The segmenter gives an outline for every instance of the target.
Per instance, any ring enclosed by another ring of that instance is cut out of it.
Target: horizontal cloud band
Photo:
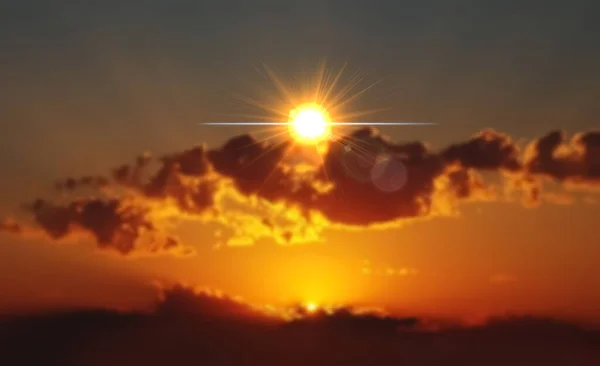
[[[433,151],[422,142],[394,143],[384,138],[373,128],[362,128],[330,142],[319,164],[303,172],[291,159],[294,146],[290,141],[269,144],[255,140],[251,135],[233,137],[220,148],[210,149],[200,146],[160,158],[158,171],[150,172],[150,155],[141,156],[133,163],[115,168],[111,176],[92,176],[65,179],[58,184],[59,189],[69,191],[85,186],[103,190],[113,187],[125,188],[136,195],[137,199],[120,196],[107,199],[91,198],[81,199],[66,205],[56,205],[44,200],[38,200],[28,207],[36,223],[51,238],[60,239],[76,229],[92,234],[99,246],[127,254],[143,248],[158,252],[184,248],[173,237],[162,235],[161,241],[153,240],[151,246],[139,244],[143,234],[158,235],[161,231],[147,202],[166,201],[173,202],[180,213],[187,215],[202,215],[214,209],[216,198],[225,180],[233,185],[238,194],[298,208],[307,219],[311,213],[317,213],[331,223],[358,227],[432,215],[440,201],[489,198],[489,191],[479,173],[497,172],[520,187],[527,188],[531,199],[539,199],[540,182],[545,178],[559,182],[592,186],[600,184],[600,132],[593,131],[577,134],[568,142],[562,132],[554,131],[530,143],[522,153],[510,136],[491,130],[484,130],[466,141],[453,144],[439,151]],[[5,220],[0,229],[18,234],[25,230],[18,222]]]

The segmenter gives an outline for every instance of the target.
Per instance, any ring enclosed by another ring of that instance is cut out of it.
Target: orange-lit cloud
[[[8,232],[9,233],[18,234],[22,233],[23,229],[22,225],[18,223],[18,222],[11,218],[5,218],[1,220],[0,221],[0,231]]]
[[[600,184],[600,132],[594,131],[577,134],[568,142],[564,132],[554,131],[533,142],[529,145],[525,160],[527,170],[530,174],[543,176],[557,180],[585,184]]]
[[[568,141],[565,133],[561,131],[552,131],[544,136],[531,142],[527,147],[523,158],[525,167],[525,178],[528,195],[530,203],[536,204],[543,200],[563,204],[569,204],[573,199],[562,194],[552,193],[543,193],[544,181],[557,182],[563,185],[568,190],[582,190],[590,189],[596,191],[600,188],[600,131],[590,131],[576,134]]]
[[[372,275],[377,276],[388,276],[409,277],[417,276],[420,272],[416,269],[411,267],[395,267],[387,265],[379,264],[374,264],[368,260],[364,260],[361,270],[362,274],[368,276]]]
[[[210,149],[199,146],[153,160],[148,153],[138,157],[133,164],[120,165],[108,177],[92,176],[65,179],[57,184],[61,190],[73,191],[83,186],[98,190],[98,196],[78,199],[63,206],[39,199],[29,207],[36,224],[54,239],[60,239],[76,229],[92,236],[100,247],[126,254],[140,251],[153,252],[186,252],[183,246],[165,232],[166,222],[171,219],[211,220],[222,224],[231,232],[226,242],[231,245],[248,245],[268,236],[283,244],[318,240],[323,229],[333,226],[352,228],[396,224],[405,221],[455,213],[460,202],[498,200],[497,185],[503,183],[512,189],[524,192],[527,203],[533,206],[541,201],[569,204],[569,197],[560,192],[542,192],[542,181],[551,179],[558,183],[597,185],[600,177],[599,132],[579,133],[567,144],[562,133],[554,132],[531,142],[524,154],[509,136],[493,130],[485,130],[466,140],[436,151],[421,142],[393,143],[371,128],[363,128],[330,141],[320,163],[309,165],[290,162],[290,152],[295,146],[289,141],[271,143],[261,142],[249,135],[235,136],[219,148]],[[22,226],[16,222],[4,222],[0,230],[18,234]],[[501,178],[486,182],[492,172]]]

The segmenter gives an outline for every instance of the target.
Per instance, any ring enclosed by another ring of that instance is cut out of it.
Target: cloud
[[[368,260],[364,260],[362,266],[361,271],[364,275],[387,276],[410,277],[418,276],[419,272],[417,269],[410,267],[394,267],[387,265],[379,264],[375,265]]]
[[[247,322],[251,321],[262,323],[274,323],[281,322],[282,318],[268,314],[262,309],[251,305],[238,298],[234,298],[218,292],[207,290],[200,291],[188,286],[180,285],[176,285],[172,287],[160,289],[159,300],[155,309],[155,313],[160,316],[173,317],[191,317],[216,319],[232,321],[231,320]]]
[[[331,221],[351,225],[359,226],[427,215],[431,207],[431,198],[435,190],[434,182],[444,171],[444,164],[438,156],[430,152],[424,145],[411,143],[407,144],[393,144],[382,137],[373,129],[362,129],[331,145],[319,174],[319,179],[328,179],[334,184],[334,188],[319,196],[312,202],[306,204],[322,213]],[[381,189],[371,182],[382,180],[393,181],[395,173],[400,175],[396,178],[403,184],[393,189]],[[382,163],[387,165],[381,169],[380,176],[375,177],[371,174]]]
[[[18,222],[11,218],[5,218],[1,220],[0,221],[0,232],[4,231],[5,232],[16,234],[20,234],[23,232],[23,228],[21,224],[18,223]]]
[[[269,144],[257,141],[251,135],[243,135],[234,138],[225,143],[222,148],[209,151],[207,155],[208,160],[219,174],[232,179],[236,189],[244,195],[257,195],[270,201],[284,200],[290,202],[307,202],[315,191],[308,182],[296,182],[292,173],[286,170],[282,163],[283,158],[290,147],[290,142]]]
[[[100,188],[105,187],[109,185],[109,181],[107,178],[100,176],[85,176],[77,178],[70,177],[56,183],[57,190],[72,191],[86,186],[94,188]]]
[[[183,286],[163,289],[155,308],[144,312],[120,312],[107,309],[66,309],[57,312],[0,318],[0,354],[5,363],[16,359],[22,364],[93,364],[97,365],[136,364],[152,365],[171,364],[231,365],[242,364],[283,365],[418,364],[478,365],[487,364],[520,365],[525,361],[529,364],[560,365],[572,363],[579,365],[596,365],[600,360],[600,333],[596,330],[587,330],[575,324],[554,319],[525,316],[497,317],[476,326],[448,326],[440,323],[436,330],[425,330],[420,324],[435,324],[435,321],[411,317],[393,317],[370,312],[362,313],[345,307],[334,312],[320,311],[286,319],[230,297]]]
[[[600,184],[600,131],[591,131],[577,134],[568,142],[563,131],[553,131],[531,143],[528,148],[525,163],[528,173],[545,177],[561,182],[567,182],[585,184]]]
[[[100,247],[114,249],[123,254],[133,253],[140,247],[137,243],[146,233],[157,234],[162,220],[169,218],[212,220],[230,228],[233,236],[229,242],[251,243],[263,237],[272,237],[282,244],[316,240],[323,229],[330,226],[352,228],[396,224],[412,220],[456,213],[461,202],[498,200],[497,185],[504,183],[507,191],[522,191],[525,205],[536,206],[542,201],[566,204],[571,201],[562,192],[543,192],[543,179],[553,179],[567,188],[568,184],[597,184],[599,177],[599,132],[578,133],[568,144],[562,132],[553,132],[531,142],[523,154],[510,136],[490,129],[479,132],[466,140],[435,151],[420,141],[394,143],[372,128],[361,128],[329,142],[320,162],[312,165],[298,162],[291,141],[265,142],[246,134],[232,138],[220,147],[210,149],[202,145],[154,159],[147,153],[137,157],[133,163],[117,166],[108,177],[92,176],[65,179],[57,185],[62,190],[73,191],[80,187],[96,188],[104,197],[82,199],[60,206],[39,199],[31,211],[37,224],[53,238],[60,239],[75,228],[93,235]],[[169,237],[160,244],[154,244],[152,251],[157,252],[181,245]]]
[[[521,170],[520,153],[518,148],[509,136],[505,135],[494,130],[488,129],[479,133],[472,138],[465,142],[451,145],[441,152],[441,156],[448,162],[455,162],[466,168],[471,168],[486,171],[492,171],[505,170],[515,172]]]
[[[39,199],[28,207],[29,211],[33,214],[35,221],[50,238],[57,240],[62,239],[76,232],[83,232],[92,236],[100,249],[111,249],[121,254],[129,254],[136,251],[151,252],[159,252],[163,251],[187,253],[188,249],[183,247],[175,238],[169,236],[161,237],[158,228],[150,219],[147,211],[118,200],[84,199],[72,202],[66,205],[58,205]],[[141,237],[147,234],[146,238]]]

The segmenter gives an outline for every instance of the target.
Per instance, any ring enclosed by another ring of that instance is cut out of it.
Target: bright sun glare
[[[306,304],[305,307],[307,311],[307,312],[312,313],[316,312],[318,309],[319,308],[317,304],[313,302],[310,302]]]
[[[316,143],[328,138],[330,133],[330,124],[327,112],[320,106],[316,104],[307,104],[309,105],[304,105],[290,111],[289,119],[291,131],[294,138],[300,142],[309,143]]]

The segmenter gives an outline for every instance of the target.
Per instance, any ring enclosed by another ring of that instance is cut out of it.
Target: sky
[[[280,305],[299,301],[381,307],[397,313],[451,317],[469,320],[505,313],[545,315],[597,322],[600,318],[600,278],[598,270],[599,105],[600,26],[597,1],[453,1],[230,1],[104,1],[100,4],[36,0],[0,2],[0,39],[4,49],[0,62],[0,164],[3,176],[0,186],[0,312],[38,311],[51,308],[102,306],[121,309],[143,308],[155,299],[154,285],[182,283],[240,296],[252,303]],[[387,193],[338,169],[345,155],[334,142],[320,162],[306,145],[285,156],[280,145],[263,145],[246,134],[257,136],[262,127],[216,127],[199,123],[252,121],[255,113],[276,118],[242,101],[251,99],[275,109],[284,108],[275,82],[264,74],[272,70],[296,97],[312,82],[324,60],[326,73],[332,77],[346,64],[336,90],[352,83],[356,72],[363,76],[352,94],[378,82],[346,106],[347,112],[384,109],[352,120],[369,122],[410,121],[436,122],[435,126],[384,126],[378,132],[345,130],[339,133],[393,151],[407,172],[405,185]],[[315,176],[304,180],[299,171],[282,169],[301,165],[308,164]],[[257,159],[256,168],[245,169],[236,161],[244,156]],[[323,194],[313,182],[333,183],[333,190]],[[238,151],[244,142],[256,143],[248,151]],[[71,187],[55,188],[72,176]],[[148,244],[146,236],[160,237]]]

